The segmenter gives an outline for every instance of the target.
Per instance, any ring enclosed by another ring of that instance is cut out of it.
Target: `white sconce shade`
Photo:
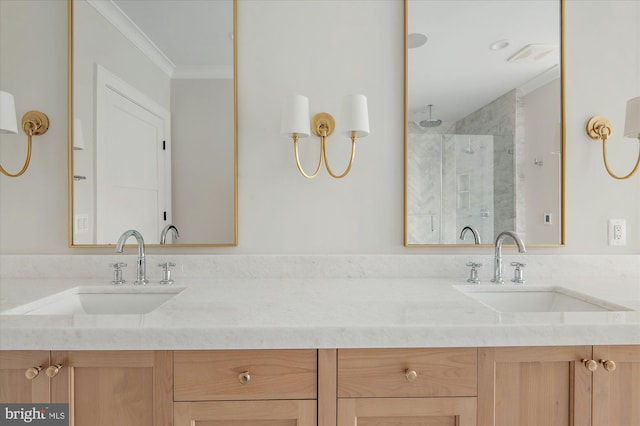
[[[15,107],[15,103],[13,95],[7,92],[0,91],[0,133],[4,133],[17,134],[18,130],[17,125],[17,121]]]
[[[358,94],[344,96],[342,103],[340,125],[348,137],[354,136],[359,137],[364,137],[369,135],[369,123],[367,99],[365,95]]]
[[[73,141],[74,150],[83,150],[85,146],[84,143],[83,127],[81,119],[77,118],[74,118]]]
[[[624,135],[626,137],[636,138],[640,138],[640,95],[627,101],[625,122]]]
[[[292,95],[285,100],[282,116],[281,129],[281,133],[291,137],[295,134],[299,137],[308,137],[310,134],[309,101],[307,97],[300,95]]]

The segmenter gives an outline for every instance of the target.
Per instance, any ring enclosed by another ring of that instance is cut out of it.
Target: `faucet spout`
[[[502,231],[498,236],[496,240],[495,246],[494,265],[494,278],[490,281],[500,284],[504,283],[502,276],[503,269],[502,252],[502,245],[505,238],[509,237],[514,240],[518,248],[519,253],[525,253],[526,251],[525,245],[521,238],[515,233],[510,231]]]
[[[140,285],[144,285],[148,283],[146,276],[146,263],[144,241],[143,236],[137,231],[132,229],[126,231],[120,236],[116,245],[116,253],[122,253],[124,248],[125,243],[129,237],[133,236],[136,239],[138,251],[137,268],[137,276],[135,284]]]
[[[164,245],[166,242],[167,234],[171,231],[173,231],[176,239],[179,239],[179,233],[177,227],[171,224],[169,224],[162,230],[160,238],[160,244]]]
[[[470,226],[466,226],[461,230],[460,239],[460,240],[464,240],[464,238],[467,232],[468,231],[472,233],[474,238],[474,244],[477,245],[481,244],[481,240],[478,231],[474,228]]]

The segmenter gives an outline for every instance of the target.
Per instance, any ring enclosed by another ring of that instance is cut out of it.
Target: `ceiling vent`
[[[557,51],[558,47],[557,45],[549,44],[529,44],[507,59],[508,62],[517,63],[533,63],[541,60],[553,54]]]

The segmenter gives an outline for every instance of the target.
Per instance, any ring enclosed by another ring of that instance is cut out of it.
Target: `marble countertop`
[[[640,344],[640,285],[635,278],[612,283],[603,278],[585,281],[539,282],[530,285],[556,285],[629,308],[627,312],[499,313],[458,290],[464,282],[438,278],[237,278],[215,279],[191,278],[177,280],[174,286],[185,288],[181,293],[146,315],[9,315],[1,313],[20,305],[77,286],[104,286],[106,282],[87,279],[33,279],[5,278],[0,283],[0,350],[92,350],[310,348],[439,347],[557,345]]]

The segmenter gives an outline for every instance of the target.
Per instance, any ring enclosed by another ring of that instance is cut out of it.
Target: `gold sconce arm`
[[[323,158],[322,151],[320,154],[319,159],[316,170],[310,175],[305,172],[302,167],[300,163],[298,149],[298,142],[299,136],[295,133],[292,138],[293,138],[294,147],[294,151],[296,162],[297,167],[300,173],[306,178],[310,179],[315,178],[318,174],[322,164]]]
[[[612,135],[612,128],[611,123],[605,116],[594,116],[589,121],[586,128],[587,133],[593,140],[602,140],[603,154],[603,159],[606,170],[610,176],[618,180],[624,180],[630,178],[637,172],[640,167],[640,143],[639,144],[639,154],[635,166],[630,173],[624,176],[618,176],[611,170],[608,164],[606,146],[607,139]],[[640,142],[640,138],[637,139]]]
[[[329,165],[328,159],[326,157],[326,152],[325,141],[323,137],[322,149],[327,171],[333,178],[342,178],[346,176],[350,171],[352,167],[353,162],[355,155],[355,145],[356,139],[355,135],[352,135],[351,138],[352,143],[351,148],[351,154],[350,159],[348,165],[346,169],[342,174],[338,175],[334,174]]]
[[[7,172],[0,164],[0,172],[9,177],[17,177],[22,175],[27,169],[30,163],[32,148],[32,136],[38,136],[46,133],[49,127],[49,120],[45,113],[38,111],[29,111],[22,116],[22,129],[27,135],[27,153],[24,165],[20,171],[14,174]]]
[[[334,178],[343,178],[350,172],[353,162],[355,154],[355,135],[352,139],[352,146],[350,159],[346,170],[341,174],[336,174],[331,170],[326,153],[326,147],[327,137],[331,135],[335,128],[335,119],[328,113],[322,112],[315,115],[312,119],[311,128],[313,133],[321,138],[321,158],[318,166],[322,163],[323,159],[328,173]]]

